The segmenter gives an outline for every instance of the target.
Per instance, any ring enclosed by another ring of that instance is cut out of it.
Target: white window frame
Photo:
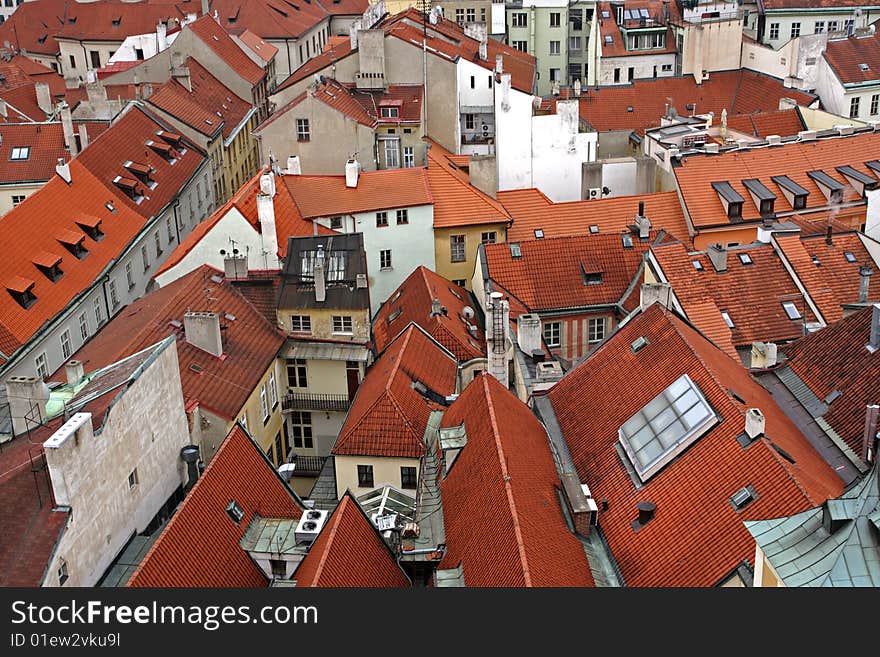
[[[261,385],[259,393],[261,413],[262,413],[262,419],[264,424],[268,421],[270,413],[269,411],[267,391],[265,383]]]
[[[277,390],[275,372],[273,371],[269,373],[268,381],[268,385],[269,399],[272,410],[277,406],[278,402],[278,392]]]
[[[89,329],[87,313],[85,311],[79,315],[79,326],[82,340],[84,342],[88,339],[89,335]]]
[[[37,376],[43,379],[47,378],[49,373],[47,364],[46,353],[42,352],[36,356],[34,363],[35,363],[35,370]]]
[[[331,325],[333,334],[353,334],[353,323],[351,315],[333,315],[331,318]]]
[[[63,358],[65,361],[71,357],[72,353],[72,349],[70,331],[69,329],[65,329],[60,335],[60,342],[62,353]]]
[[[606,333],[606,317],[600,317],[596,318],[588,318],[588,343],[592,345],[602,342],[604,340]]]
[[[558,321],[553,322],[543,322],[542,334],[548,347],[561,347],[562,322]]]
[[[414,146],[403,146],[403,164],[404,168],[410,168],[414,167]]]
[[[380,250],[380,270],[387,270],[392,269],[392,255],[391,249]]]

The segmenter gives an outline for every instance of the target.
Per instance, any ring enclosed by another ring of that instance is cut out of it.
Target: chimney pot
[[[65,366],[66,377],[69,385],[76,385],[84,376],[84,366],[82,362],[77,360],[68,361]]]
[[[747,410],[745,417],[745,432],[750,439],[753,440],[765,434],[765,418],[759,408],[751,408]]]
[[[644,201],[639,201],[638,206],[638,213],[639,217],[644,216]]]
[[[653,519],[656,507],[654,503],[647,501],[642,501],[637,504],[638,514],[638,521],[639,525],[644,525]]]
[[[198,466],[199,456],[199,446],[190,444],[183,447],[180,452],[181,458],[187,465],[188,473],[188,481],[185,488],[188,491],[194,486],[200,475],[200,471]]]
[[[826,230],[826,236],[825,240],[826,244],[830,246],[833,245],[832,233],[833,231],[831,223],[829,223]]]

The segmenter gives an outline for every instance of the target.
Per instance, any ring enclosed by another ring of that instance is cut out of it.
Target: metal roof
[[[363,362],[367,362],[369,355],[369,351],[365,346],[331,343],[302,342],[293,344],[290,351],[290,357],[317,360],[332,360],[341,361],[345,360]]]

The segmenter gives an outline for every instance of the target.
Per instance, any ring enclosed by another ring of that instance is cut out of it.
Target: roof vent
[[[730,502],[734,509],[738,511],[742,509],[757,498],[757,493],[753,486],[749,485],[740,489],[734,493],[730,499]]]
[[[637,503],[638,517],[631,522],[631,526],[636,532],[647,524],[654,518],[656,507],[654,503],[647,501]]]
[[[226,511],[230,518],[237,524],[243,519],[244,515],[244,511],[240,505],[234,500],[231,500],[226,507]]]
[[[752,441],[765,433],[765,418],[759,408],[751,408],[746,412],[745,419],[745,432]]]
[[[636,353],[642,349],[649,344],[648,338],[641,336],[631,343],[630,348],[633,353]]]

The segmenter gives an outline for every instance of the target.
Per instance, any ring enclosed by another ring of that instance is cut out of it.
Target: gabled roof
[[[828,39],[823,55],[842,84],[846,85],[851,84],[855,85],[867,82],[880,82],[880,37],[875,34],[849,36],[844,39]]]
[[[74,354],[74,358],[83,362],[87,370],[95,369],[169,336],[176,336],[182,388],[187,404],[195,402],[230,422],[236,418],[284,343],[284,337],[237,289],[213,268],[204,265],[177,280],[137,300],[124,309],[92,339]],[[191,310],[201,312],[216,312],[220,317],[224,354],[220,359],[188,343],[182,325],[179,329],[172,322],[183,324],[184,314]],[[60,368],[51,378],[64,381],[64,369]]]
[[[473,587],[508,587],[593,586],[594,582],[583,546],[566,525],[557,491],[559,479],[544,428],[527,407],[491,375],[484,372],[476,377],[444,414],[442,427],[454,427],[464,424],[467,442],[441,484],[447,551],[440,568],[462,567],[465,586]]]
[[[66,91],[64,79],[56,72],[23,56],[17,55],[8,61],[0,61],[0,75],[3,79],[0,83],[0,98],[7,103],[6,116],[0,118],[4,122],[43,121],[47,119],[47,115],[39,106],[36,93],[36,83],[45,83],[49,85],[50,94],[53,99],[64,95]]]
[[[279,476],[260,448],[238,423],[230,432],[202,475],[170,520],[130,580],[128,587],[266,587],[269,582],[265,575],[239,543],[254,517],[265,517],[298,519],[302,512],[296,497]],[[245,513],[237,524],[225,510],[231,501],[236,502]]]
[[[384,587],[410,587],[410,581],[397,562],[393,554],[350,492],[346,492],[294,574],[297,587],[356,587],[361,588]]]
[[[457,360],[416,325],[410,325],[386,349],[380,358],[374,362],[360,386],[332,451],[336,455],[418,458],[424,454],[426,448],[423,438],[431,411],[443,410],[443,406],[415,389],[413,384],[420,383],[437,396],[444,398],[456,390]]]
[[[214,20],[212,16],[203,16],[187,26],[200,40],[241,77],[252,85],[256,85],[266,76],[266,72],[248,56],[223,27]],[[246,6],[250,3],[241,3]],[[265,36],[257,32],[261,36]]]
[[[434,227],[438,228],[510,222],[510,215],[501,203],[471,184],[467,175],[452,161],[453,155],[432,140],[427,140],[429,144],[427,151],[427,173],[428,181],[434,201]]]
[[[677,192],[669,192],[556,203],[534,188],[498,192],[498,198],[513,218],[513,223],[508,230],[508,241],[535,239],[535,230],[542,230],[545,237],[556,237],[582,235],[590,231],[590,226],[596,226],[600,233],[621,233],[630,229],[638,212],[640,202],[644,203],[644,211],[654,230],[662,229],[677,239],[688,240],[689,234]]]
[[[485,337],[480,320],[472,314],[470,318],[463,317],[463,309],[470,306],[472,312],[476,306],[467,291],[425,267],[418,266],[380,308],[375,318],[373,329],[376,350],[381,353],[394,338],[412,322],[418,325],[463,362],[486,356]],[[445,312],[432,316],[432,302],[436,298]],[[476,332],[469,331],[468,325],[476,326]]]
[[[247,29],[237,36],[251,51],[266,63],[270,62],[276,56],[279,51],[277,47],[273,45],[251,31]]]
[[[656,303],[633,317],[578,366],[551,389],[547,395],[581,481],[588,484],[594,499],[608,499],[608,508],[599,515],[599,525],[628,586],[713,586],[745,560],[754,561],[754,542],[742,524],[743,520],[785,515],[809,509],[842,492],[843,483],[764,390],[737,361],[722,352],[683,320]],[[615,449],[621,426],[683,374],[690,376],[720,421],[642,485],[637,485],[627,470],[629,460]],[[744,448],[737,437],[744,433],[746,409],[759,408],[767,421],[764,433]],[[632,523],[638,517],[637,503],[650,502],[656,506],[653,519],[634,530]],[[754,488],[753,500],[737,511],[730,498],[747,485]],[[647,344],[634,353],[631,344],[639,337],[647,338]]]
[[[65,147],[62,125],[58,123],[26,123],[0,124],[0,183],[23,183],[27,181],[47,181],[55,175],[55,167],[59,158],[67,159],[69,152]],[[29,147],[27,160],[11,160],[12,150],[20,147]]]
[[[322,21],[329,19],[329,13],[325,7],[317,2],[295,2],[284,0],[210,0],[210,10],[212,15],[216,11],[221,24],[231,33],[239,33],[248,30],[264,39],[289,39],[301,36]],[[354,13],[361,13],[367,8],[364,1],[364,8]],[[364,0],[349,0],[355,3]]]
[[[775,135],[783,137],[796,135],[801,131],[807,129],[797,106],[787,109],[746,114],[735,114],[727,118],[727,124],[728,128],[754,137],[758,139],[764,139],[769,135]]]
[[[864,434],[866,405],[880,403],[880,352],[871,353],[865,347],[869,343],[873,308],[869,307],[856,312],[817,332],[806,336],[784,349],[788,360],[786,364],[819,400],[826,400],[827,408],[822,416],[825,421],[856,454],[860,453]]]
[[[42,0],[38,2],[26,2],[16,7],[15,11],[0,27],[0,43],[9,42],[12,49],[17,52],[25,51],[51,55],[59,53],[59,47],[55,37],[65,25],[68,5],[79,5],[69,0]]]

